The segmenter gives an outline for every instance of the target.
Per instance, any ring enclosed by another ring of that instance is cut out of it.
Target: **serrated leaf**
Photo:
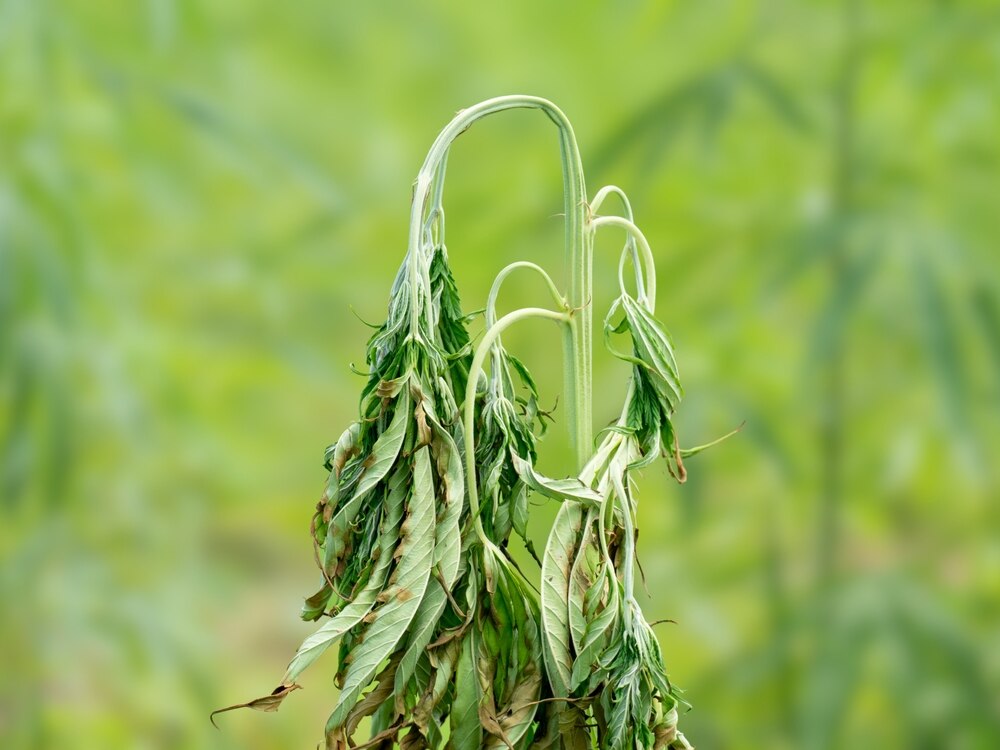
[[[367,584],[358,595],[337,614],[304,641],[288,666],[283,682],[291,682],[318,658],[327,648],[347,631],[357,625],[371,610],[384,586],[393,558],[407,492],[409,477],[405,471],[398,470],[391,478],[385,504],[383,524],[379,542],[379,557],[375,564]]]
[[[405,524],[408,528],[397,552],[399,561],[385,592],[391,598],[372,612],[373,618],[364,631],[363,640],[351,651],[351,659],[336,706],[327,723],[327,732],[342,725],[361,692],[370,681],[381,663],[387,658],[404,636],[425,593],[430,576],[434,552],[435,501],[428,446],[421,446],[413,456],[413,477]]]
[[[366,460],[366,467],[355,491],[356,496],[363,495],[378,484],[388,474],[400,452],[412,415],[410,411],[412,404],[408,390],[403,388],[394,402],[394,414],[388,428],[380,435]]]
[[[570,696],[569,689],[573,662],[568,614],[569,583],[573,556],[580,534],[584,511],[580,503],[568,502],[561,506],[551,529],[543,559],[541,585],[542,652],[550,689],[556,699]],[[586,714],[572,703],[560,703],[551,709],[553,718],[558,724],[564,750],[589,750],[591,745],[589,732],[586,728]]]
[[[367,495],[390,471],[400,452],[410,419],[410,396],[405,388],[396,401],[393,417],[387,429],[379,436],[365,462],[366,466],[350,500],[339,509],[330,522],[324,548],[324,568],[329,576],[335,577],[337,564],[346,551],[355,520]]]
[[[479,719],[479,704],[481,697],[481,690],[477,672],[478,648],[474,629],[470,629],[462,642],[461,650],[456,669],[455,697],[451,707],[450,720],[450,747],[454,750],[481,750],[482,728]]]
[[[450,434],[434,422],[434,428],[437,472],[441,481],[443,491],[440,499],[441,511],[438,516],[435,531],[435,553],[434,564],[437,568],[445,587],[450,591],[455,582],[459,569],[461,553],[461,536],[460,521],[465,495],[465,484],[461,453]]]
[[[412,676],[418,661],[431,641],[440,617],[447,603],[445,592],[438,580],[432,577],[429,581],[427,590],[414,617],[408,632],[404,653],[395,677],[395,690],[397,705],[402,708],[401,700],[406,690],[407,683]]]

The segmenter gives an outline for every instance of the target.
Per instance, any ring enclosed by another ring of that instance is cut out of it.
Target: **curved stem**
[[[486,311],[486,325],[489,329],[496,321],[496,302],[502,283],[510,273],[521,268],[533,270],[543,278],[553,299],[557,306],[563,309],[567,308],[567,302],[560,292],[547,272],[535,263],[528,261],[518,261],[510,264],[502,269],[495,278],[488,296]]]
[[[591,214],[596,214],[608,195],[616,195],[622,202],[626,217],[630,221],[634,221],[634,218],[630,201],[624,191],[620,188],[614,185],[609,185],[600,189],[595,195],[590,205]]]
[[[510,264],[502,269],[497,275],[491,287],[488,297],[485,315],[485,322],[487,330],[496,323],[496,302],[504,280],[514,271],[521,268],[532,270],[542,277],[557,307],[563,311],[568,311],[568,304],[546,271],[536,264],[528,261],[518,261]],[[500,357],[498,347],[494,346],[491,353],[491,366],[495,369],[501,366]]]
[[[639,228],[630,220],[615,216],[601,216],[592,220],[591,225],[595,230],[604,226],[614,226],[624,229],[629,235],[635,239],[641,251],[646,269],[645,273],[646,287],[644,292],[646,299],[646,305],[651,313],[655,310],[656,283],[655,262],[648,242]]]
[[[629,221],[634,222],[634,216],[631,204],[625,192],[620,188],[614,185],[609,185],[600,189],[595,195],[590,205],[590,211],[591,219],[597,214],[605,199],[610,195],[618,197],[623,207],[625,218]],[[642,269],[640,265],[638,251],[634,237],[629,233],[626,242],[626,250],[630,253],[634,272],[637,294],[641,293],[645,288]],[[619,284],[624,292],[623,266],[625,258],[623,253],[619,265]]]
[[[443,194],[447,165],[448,152],[446,151],[442,156],[436,170],[432,183],[431,203],[424,226],[425,240],[433,245],[443,244],[445,232],[445,219],[443,205]]]
[[[565,323],[570,322],[570,314],[566,312],[558,312],[542,308],[524,308],[507,314],[489,328],[476,350],[469,371],[464,404],[464,432],[467,484],[470,508],[477,534],[485,545],[489,543],[481,523],[475,459],[474,424],[476,389],[485,359],[496,340],[505,329],[518,321],[533,317],[549,319]]]
[[[586,462],[592,442],[592,312],[590,308],[592,289],[592,235],[587,229],[587,206],[582,164],[573,129],[565,115],[552,103],[542,98],[523,95],[512,95],[490,99],[463,110],[441,131],[428,153],[416,179],[411,210],[408,250],[408,270],[411,288],[411,335],[417,336],[420,299],[417,290],[425,282],[426,270],[421,268],[420,248],[425,210],[434,179],[451,143],[477,120],[490,114],[514,108],[540,109],[555,123],[559,131],[564,193],[566,262],[569,279],[568,305],[577,312],[564,334],[565,377],[571,438],[579,470]]]

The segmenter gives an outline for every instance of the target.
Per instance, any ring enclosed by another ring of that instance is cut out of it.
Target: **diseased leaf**
[[[411,400],[408,392],[403,388],[394,403],[394,412],[392,420],[385,432],[380,435],[365,463],[365,469],[355,491],[355,496],[362,496],[379,483],[388,474],[400,452],[412,415],[410,414]]]
[[[218,727],[213,718],[218,714],[243,708],[249,708],[260,711],[267,712],[276,712],[288,694],[295,690],[300,689],[300,685],[292,683],[279,685],[271,694],[253,700],[246,703],[237,704],[213,711],[210,715],[210,720],[214,726]]]
[[[609,600],[597,614],[587,622],[583,638],[573,665],[570,682],[570,691],[575,692],[579,686],[591,677],[592,672],[596,671],[598,659],[606,644],[607,639],[619,617],[619,609],[617,581],[610,586]]]
[[[413,675],[419,660],[432,640],[440,617],[447,603],[447,597],[439,581],[433,577],[429,580],[427,589],[411,624],[405,645],[405,650],[395,677],[395,690],[397,705],[401,714],[403,707],[402,701],[408,682]]]
[[[481,698],[481,690],[476,668],[478,653],[475,630],[470,630],[463,640],[461,650],[456,669],[455,697],[450,714],[450,744],[453,750],[481,750],[482,729],[479,719],[479,705]]]
[[[350,500],[339,509],[330,522],[324,548],[324,569],[329,578],[339,577],[338,567],[348,549],[350,537],[356,520],[369,492],[381,482],[388,473],[400,452],[410,419],[410,394],[404,390],[396,401],[394,414],[389,426],[376,442],[370,454],[365,460],[365,468]]]
[[[347,461],[357,452],[361,426],[359,422],[353,422],[342,434],[336,443],[326,449],[324,466],[327,470],[332,472],[339,477]]]
[[[394,675],[399,662],[398,656],[392,658],[382,671],[378,674],[376,687],[364,696],[349,713],[344,725],[344,735],[349,738],[353,735],[362,719],[373,714],[384,703],[391,697],[394,687]]]
[[[570,634],[567,609],[569,593],[570,570],[578,536],[583,520],[583,511],[578,504],[564,503],[558,512],[550,533],[543,560],[541,583],[541,612],[544,629],[543,641],[547,673],[556,697],[568,696],[572,662]]]
[[[462,459],[457,446],[451,436],[442,428],[435,424],[434,428],[435,440],[434,444],[437,470],[443,489],[440,498],[440,509],[435,530],[435,551],[434,564],[439,571],[445,587],[451,589],[458,573],[461,554],[461,536],[460,521],[465,494],[464,472],[462,466]]]
[[[575,477],[559,480],[551,479],[542,475],[535,470],[531,463],[513,454],[512,461],[516,470],[524,483],[531,489],[546,497],[560,501],[571,500],[589,506],[599,505],[601,501],[601,495]]]
[[[358,624],[370,611],[383,588],[392,562],[404,505],[408,478],[405,471],[399,470],[393,476],[387,493],[385,514],[379,540],[379,555],[367,584],[363,590],[333,618],[327,622],[302,643],[287,669],[283,682],[292,682],[332,644],[348,630]]]
[[[414,453],[412,493],[407,504],[404,537],[397,552],[399,561],[383,594],[387,600],[383,605],[373,610],[362,640],[354,648],[337,704],[327,723],[327,732],[342,725],[364,687],[370,682],[378,667],[395,648],[404,635],[425,593],[430,575],[434,551],[435,506],[429,447],[423,446]]]

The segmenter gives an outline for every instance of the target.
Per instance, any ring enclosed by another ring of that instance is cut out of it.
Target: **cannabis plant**
[[[585,749],[690,748],[677,726],[681,697],[667,676],[660,647],[636,600],[636,470],[664,457],[675,479],[684,481],[685,469],[672,418],[682,396],[671,338],[655,316],[656,274],[652,254],[621,189],[606,186],[587,201],[579,152],[570,122],[552,103],[535,97],[511,96],[487,100],[459,113],[436,139],[415,181],[407,251],[390,292],[387,318],[368,342],[368,379],[361,392],[359,417],[325,453],[328,481],[310,522],[319,589],[305,600],[302,618],[324,622],[299,647],[274,693],[241,706],[275,711],[306,670],[333,646],[339,653],[334,681],[339,691],[325,729],[327,748]],[[447,154],[454,139],[483,116],[515,108],[541,109],[558,127],[563,165],[568,289],[563,293],[543,268],[527,260],[500,270],[485,304],[485,333],[474,346],[448,260],[443,203]],[[548,420],[530,371],[503,346],[502,332],[527,317],[553,320],[561,328],[564,344],[568,420],[579,473],[556,480],[536,471],[537,441]],[[626,240],[618,264],[619,295],[604,318],[604,338],[610,353],[632,365],[622,414],[595,446],[591,430],[592,250],[595,232],[608,227],[625,231]],[[520,309],[498,318],[496,308],[503,283],[514,271],[538,274],[551,292],[551,306]],[[531,493],[562,503],[540,559],[526,532]],[[541,568],[539,592],[507,551],[512,533],[520,537]],[[599,213],[608,197],[620,201],[622,216]],[[368,740],[357,738],[363,720],[367,720]]]

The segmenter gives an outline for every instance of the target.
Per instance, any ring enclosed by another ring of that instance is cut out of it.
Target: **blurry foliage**
[[[642,478],[640,551],[652,596],[647,612],[679,621],[660,630],[671,670],[696,707],[683,723],[700,748],[1000,747],[1000,516],[995,456],[1000,446],[1000,328],[996,196],[1000,165],[1000,14],[990,2],[719,2],[573,6],[573,33],[557,33],[562,9],[542,3],[482,7],[168,2],[113,4],[0,0],[0,742],[6,748],[309,746],[332,687],[316,677],[281,713],[208,724],[207,711],[268,685],[307,628],[297,623],[298,597],[310,576],[307,522],[323,480],[322,449],[353,416],[360,380],[342,362],[361,357],[367,332],[351,313],[378,320],[404,246],[410,183],[428,142],[455,109],[479,99],[516,90],[551,97],[574,119],[591,179],[627,185],[661,266],[660,310],[676,341],[689,397],[678,418],[694,444],[747,419],[743,436],[690,462],[690,485],[673,489],[658,470]],[[454,149],[447,201],[452,255],[467,308],[480,306],[490,277],[512,256],[560,260],[559,175],[547,126],[514,117],[470,133]],[[555,344],[530,327],[507,343],[537,372]],[[541,448],[543,462],[567,461],[565,438],[553,433]],[[608,357],[597,357],[597,393],[621,375]],[[539,383],[552,399],[561,381],[557,367]],[[540,506],[533,531],[540,539],[554,510]],[[610,398],[595,411],[608,419],[619,399]],[[541,291],[526,285],[520,305]]]

